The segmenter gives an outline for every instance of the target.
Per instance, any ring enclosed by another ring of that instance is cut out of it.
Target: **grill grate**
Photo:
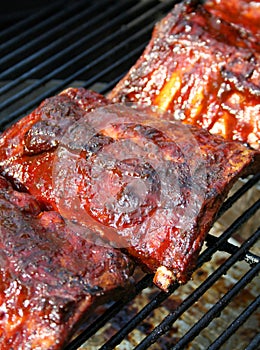
[[[10,106],[11,108],[8,112],[8,116],[1,114],[1,127],[6,126],[10,120],[14,121],[37,105],[45,98],[56,93],[78,79],[84,80],[84,87],[90,87],[95,82],[103,78],[106,83],[111,80],[118,80],[130,64],[134,62],[143,49],[144,45],[148,40],[155,21],[173,6],[173,1],[168,1],[161,3],[157,1],[121,1],[103,1],[100,9],[100,3],[89,6],[87,11],[81,11],[81,20],[79,21],[79,16],[69,17],[66,23],[63,17],[57,14],[50,18],[50,24],[55,23],[64,30],[57,30],[52,28],[41,36],[32,37],[31,41],[24,46],[13,46],[13,40],[10,40],[9,53],[0,60],[0,66],[4,69],[5,63],[12,64],[0,73],[0,81],[6,81],[0,89],[0,94],[3,96],[0,111]],[[53,79],[61,79],[54,86],[45,90],[19,108],[15,107],[15,102],[23,98],[36,90]],[[37,79],[17,92],[11,94],[12,89],[16,89],[17,85],[24,83],[27,79]],[[67,31],[67,22],[74,23],[86,22],[71,31]],[[98,12],[93,20],[88,20],[95,14],[94,9]],[[58,25],[56,16],[63,22]],[[37,42],[42,43],[43,47],[38,48]],[[67,7],[67,17],[70,13],[70,7]],[[56,33],[63,36],[56,39]],[[20,41],[15,41],[14,45],[19,45]],[[21,53],[26,53],[26,57],[21,57]],[[45,22],[41,29],[47,28]],[[17,58],[13,64],[12,57]],[[114,61],[118,62],[115,69]],[[117,57],[121,57],[119,63]],[[40,25],[36,24],[37,30]],[[125,55],[126,50],[130,53]],[[32,33],[35,28],[31,28]],[[8,42],[3,45],[7,46]]]
[[[99,311],[91,323],[87,324],[65,350],[71,350],[80,348],[89,350],[102,349],[132,349],[229,349],[234,348],[256,349],[260,344],[260,339],[257,328],[260,316],[257,311],[260,301],[257,277],[260,267],[259,248],[257,244],[260,232],[256,222],[257,212],[260,206],[258,183],[260,178],[259,174],[242,183],[239,183],[232,196],[224,203],[215,226],[207,239],[205,247],[199,258],[197,269],[192,280],[185,286],[173,285],[168,293],[160,291],[152,285],[152,275],[141,276],[137,283],[135,292],[124,299],[107,306]],[[149,39],[155,22],[169,11],[177,1],[163,0],[130,0],[126,1],[110,0],[94,1],[80,0],[72,1],[55,2],[35,13],[15,23],[2,23],[0,35],[1,54],[0,63],[0,127],[3,129],[35,108],[43,99],[59,92],[69,86],[82,86],[93,89],[104,94],[109,91],[138,58]]]

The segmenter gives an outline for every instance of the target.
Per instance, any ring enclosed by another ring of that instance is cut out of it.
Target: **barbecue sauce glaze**
[[[227,142],[220,136],[215,136],[202,129],[171,120],[171,113],[161,114],[148,108],[142,109],[112,104],[102,96],[82,89],[68,89],[60,94],[43,102],[36,110],[5,132],[1,139],[1,163],[2,173],[11,180],[17,188],[27,191],[36,197],[42,207],[49,210],[53,209],[59,212],[71,229],[76,229],[79,235],[91,240],[96,244],[104,245],[108,244],[126,251],[147,270],[155,273],[154,282],[165,291],[174,280],[184,283],[188,280],[195,266],[198,255],[206,235],[214,220],[216,214],[234,181],[239,177],[259,170],[259,154],[237,142]]]

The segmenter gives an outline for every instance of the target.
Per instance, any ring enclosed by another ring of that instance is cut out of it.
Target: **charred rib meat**
[[[104,97],[94,92],[79,88],[81,89],[68,89],[57,96],[44,100],[39,107],[26,117],[17,122],[14,126],[8,129],[2,136],[0,140],[0,156],[2,169],[2,173],[7,175],[15,182],[18,189],[23,190],[29,190],[37,198],[44,209],[56,209],[52,188],[52,164],[55,150],[64,134],[67,129],[83,117],[85,113],[93,109],[109,103]]]
[[[0,160],[3,174],[9,178],[19,188],[24,188],[36,196],[41,204],[58,211],[65,219],[87,229],[89,236],[93,234],[119,248],[123,248],[148,270],[155,272],[154,282],[165,291],[171,282],[176,279],[182,283],[186,282],[194,269],[198,255],[206,235],[212,224],[219,208],[232,185],[238,177],[259,171],[259,153],[237,142],[227,142],[220,136],[212,135],[205,130],[176,121],[170,121],[168,112],[161,116],[148,109],[142,110],[112,104],[108,105],[106,100],[100,97],[101,105],[92,111],[85,113],[85,107],[68,117],[64,116],[64,106],[56,102],[69,95],[91,96],[83,90],[70,89],[60,95],[44,102],[36,111],[16,124],[3,134]],[[46,109],[50,102],[56,107],[47,116]],[[46,138],[34,137],[35,129],[38,136],[43,134]],[[19,140],[18,150],[13,145]],[[46,133],[46,122],[49,128]],[[67,128],[61,129],[66,124]]]
[[[0,263],[0,341],[2,350],[19,349],[44,349],[53,350],[63,348],[79,324],[93,307],[104,301],[106,297],[112,299],[117,297],[128,287],[133,265],[127,257],[115,249],[97,246],[80,237],[67,226],[61,216],[56,211],[41,212],[39,205],[30,194],[14,191],[11,186],[4,178],[0,176],[0,200],[1,204],[0,223],[0,244],[1,248]]]
[[[155,28],[151,40],[143,54],[127,74],[110,93],[109,98],[116,102],[132,102],[144,105],[153,105],[164,111],[171,111],[174,118],[190,124],[194,124],[204,128],[215,134],[219,134],[229,140],[237,140],[247,144],[259,150],[260,144],[260,58],[259,32],[260,14],[259,7],[255,2],[241,1],[206,1],[204,5],[197,4],[199,1],[192,1],[177,5]]]
[[[259,48],[260,32],[260,26],[259,22],[260,16],[260,3],[256,1],[240,0],[232,0],[228,1],[222,0],[208,0],[204,2],[205,8],[216,16],[222,19],[236,27],[247,36],[249,40],[254,42],[254,45]]]

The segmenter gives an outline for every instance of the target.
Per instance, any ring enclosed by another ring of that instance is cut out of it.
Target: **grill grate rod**
[[[46,98],[56,93],[79,77],[83,73],[92,68],[97,64],[101,62],[107,58],[116,51],[120,51],[124,46],[126,42],[120,44],[108,51],[97,59],[84,67],[78,70],[67,78],[58,83],[55,87],[49,89],[40,94],[34,99],[25,104],[12,113],[6,116],[2,117],[0,125],[2,127],[6,126],[10,120],[14,121],[21,117],[21,115],[27,112],[41,102]],[[42,85],[46,81],[50,80],[54,76],[55,78],[56,73],[62,69],[60,68],[54,71],[56,72],[51,72],[38,82],[32,85],[34,88],[39,85]],[[140,31],[133,36],[128,39],[127,42],[134,41],[138,36],[144,32],[148,33],[152,26],[148,27],[150,28],[145,27],[143,31]],[[70,64],[65,63],[62,68],[64,69]],[[22,94],[24,92],[19,92],[19,99]]]
[[[250,252],[245,252],[243,259],[245,262],[252,266],[260,262],[260,257]],[[229,253],[230,255],[234,254],[237,250],[237,246],[233,244],[228,242],[224,242],[219,249],[221,251]],[[212,235],[208,234],[206,241],[209,246],[212,246],[216,244],[218,240],[218,238]]]
[[[23,113],[27,112],[38,103],[50,95],[55,93],[79,77],[79,76],[87,71],[91,71],[92,68],[99,63],[104,61],[116,52],[114,51],[116,50],[120,52],[125,46],[125,45],[135,41],[139,38],[145,35],[149,36],[152,29],[155,23],[152,23],[144,28],[131,36],[127,39],[117,45],[113,48],[107,51],[89,64],[78,70],[65,79],[53,88],[46,91],[35,99],[24,105],[12,113],[7,116],[4,116],[1,121],[1,127],[7,124],[10,119],[15,120],[19,118]],[[88,50],[76,56],[72,61],[67,62],[44,77],[31,86],[24,90],[19,92],[16,97],[12,97],[11,99],[21,98],[28,89],[33,90],[38,86],[43,84],[56,75],[70,66],[75,65],[77,61],[85,57],[89,53]],[[118,34],[114,33],[106,38],[101,42],[91,47],[91,52],[94,52],[101,47],[106,43],[113,41]],[[161,4],[153,8],[152,12],[155,13],[160,9],[164,9],[168,8],[169,4]],[[131,25],[122,30],[123,34],[126,35],[128,30],[130,33],[132,29]],[[5,104],[8,102],[6,100]]]
[[[243,258],[244,261],[250,265],[253,266],[258,263],[260,262],[260,257],[250,252],[246,252]],[[224,242],[219,249],[221,251],[229,253],[230,255],[234,254],[237,250],[237,246],[233,244],[228,242]],[[207,244],[210,246],[212,246],[217,243],[218,239],[218,238],[209,234],[207,237]]]
[[[245,349],[246,350],[254,350],[259,349],[260,343],[260,331],[253,339],[250,343]]]
[[[39,24],[39,28],[35,28],[29,29],[23,33],[26,39],[23,45],[19,41],[14,43],[14,46],[9,47],[8,42],[4,45],[9,51],[0,59],[0,63],[2,72],[0,75],[0,80],[8,79],[13,74],[17,75],[17,73],[21,71],[21,69],[32,61],[38,56],[41,57],[43,51],[45,50],[40,48],[47,45],[52,38],[58,38],[62,36],[66,30],[66,25],[68,25],[68,30],[72,27],[77,25],[77,21],[82,17],[82,14],[88,14],[93,17],[92,10],[94,11],[96,6],[89,7],[84,11],[76,11],[72,8],[71,11],[59,11]],[[38,29],[43,29],[41,30],[37,36]],[[78,6],[73,5],[77,9]],[[45,26],[41,26],[43,22]],[[40,47],[39,51],[36,50]],[[10,44],[13,44],[12,40]],[[37,54],[34,54],[35,50]]]
[[[124,300],[120,300],[116,302],[109,308],[104,312],[104,314],[99,317],[95,320],[94,324],[92,324],[88,327],[72,341],[70,343],[64,350],[76,350],[80,346],[100,329],[114,316],[128,303],[132,300],[144,289],[152,285],[153,275],[147,274],[136,284],[134,292],[128,295]]]
[[[110,338],[100,349],[101,350],[113,350],[116,345],[120,344],[123,339],[132,331],[154,310],[164,301],[179,287],[179,283],[176,283],[171,285],[169,292],[165,292],[161,291],[145,306],[125,325],[120,330],[120,331]]]
[[[168,293],[160,292],[152,299],[150,303],[145,306],[140,312],[136,314],[136,316],[132,318],[132,320],[123,327],[122,330],[110,339],[109,342],[104,345],[100,350],[108,350],[112,349],[117,345],[132,331],[155,309],[173,293],[179,286],[177,283],[172,285]],[[231,254],[233,254],[237,251],[237,247],[227,242],[223,245],[222,250]],[[214,238],[214,242],[218,239],[214,236],[210,236]],[[248,252],[246,255],[251,256]],[[213,244],[213,239],[212,242]]]
[[[137,350],[141,350],[146,349],[156,341],[156,340],[170,329],[175,321],[191,306],[224,274],[225,274],[232,265],[243,256],[245,250],[247,250],[260,238],[260,228],[244,243],[240,247],[235,254],[231,256],[213,273],[192,293],[183,302],[175,311],[166,316],[164,320],[134,349]],[[179,349],[180,350],[204,328],[209,324],[214,317],[218,316],[220,312],[224,309],[229,301],[246,285],[259,273],[260,269],[260,263],[252,267],[240,281],[236,283],[229,292],[225,294],[223,298],[218,301],[196,324],[195,326],[191,328],[173,349],[175,350]]]
[[[221,312],[242,289],[253,280],[254,277],[257,276],[260,271],[260,264],[258,264],[247,272],[228,292],[195,324],[179,341],[177,345],[172,348],[172,350],[181,350],[191,341],[205,328],[206,328],[213,319],[219,316]],[[258,232],[258,239],[260,236],[260,229]],[[248,313],[248,308],[247,311]]]
[[[258,296],[240,315],[236,318],[224,332],[213,342],[211,344],[208,348],[208,350],[216,350],[220,348],[223,343],[229,339],[238,329],[240,327],[241,327],[250,316],[260,305],[260,296]]]
[[[29,59],[34,56],[29,54],[36,50],[39,45],[48,41],[49,37],[58,37],[70,26],[76,25],[82,14],[91,14],[97,6],[89,6],[86,11],[81,10],[82,4],[76,2],[70,8],[55,12],[51,16],[37,24],[35,27],[24,30],[21,34],[14,37],[10,40],[4,43],[0,49],[4,51],[3,53],[7,52],[0,60],[0,64],[2,68],[15,62],[10,71],[15,71],[24,64],[24,60],[21,62],[21,57],[28,55]],[[3,75],[1,73],[0,78],[2,79],[8,75],[9,71],[8,69]],[[103,0],[108,1],[110,0]]]
[[[132,318],[130,322],[126,325],[117,333],[105,344],[99,350],[108,350],[112,349],[122,341],[128,333],[135,329],[138,324],[142,321],[156,308],[162,303],[162,301],[166,300],[171,293],[180,285],[174,283],[171,288],[170,292],[166,293],[164,292],[160,292],[152,299],[150,303],[145,306],[136,316]],[[205,262],[210,259],[213,253],[223,246],[223,245],[232,233],[238,229],[241,226],[235,222],[227,231],[229,233],[223,237],[226,239],[217,238],[222,244],[215,244],[204,252],[209,252],[208,254],[204,254],[200,256],[197,267],[201,266]],[[241,223],[246,222],[257,210],[260,206],[260,200],[255,204],[249,210],[236,220]],[[194,301],[194,297],[188,298],[188,304],[187,308],[193,305],[193,303],[205,292],[198,289],[198,295]],[[239,247],[239,252],[243,251],[242,245],[240,249]],[[237,253],[238,248],[235,246],[233,246]],[[210,284],[206,289],[205,291],[212,285]],[[183,312],[187,310],[184,308]],[[180,315],[178,314],[176,320]],[[217,275],[216,280],[219,278]],[[212,284],[216,281],[215,280],[214,280]],[[242,258],[242,252],[241,255]]]
[[[246,181],[246,183],[231,196],[224,202],[219,211],[217,215],[217,219],[225,213],[228,209],[232,207],[232,205],[246,193],[253,185],[257,184],[258,181],[260,181],[260,173],[258,173],[256,174]]]
[[[7,28],[0,31],[0,39],[3,43],[3,46],[1,46],[1,50],[5,48],[6,46],[17,42],[21,43],[24,38],[27,40],[32,31],[37,33],[37,27],[40,27],[45,20],[45,18],[50,18],[53,12],[57,13],[61,9],[61,4],[56,2],[52,3],[50,2],[48,6],[21,20],[12,25],[8,26]],[[29,27],[31,29],[24,34],[24,31]]]
[[[126,15],[125,12],[122,17],[116,13],[121,10],[126,10],[125,6],[121,6],[115,5],[100,14],[82,25],[77,27],[73,30],[69,31],[61,37],[57,37],[53,42],[48,45],[44,45],[41,49],[34,54],[30,55],[25,59],[17,64],[12,66],[4,72],[0,74],[0,80],[8,79],[8,75],[13,72],[17,72],[22,67],[27,65],[34,60],[40,59],[42,62],[36,66],[35,65],[28,71],[20,75],[8,83],[0,89],[0,93],[4,93],[8,91],[13,87],[29,78],[40,71],[45,67],[51,67],[52,71],[54,66],[51,66],[55,61],[62,57],[65,59],[67,55],[73,53],[74,50],[83,46],[90,40],[95,40],[100,35],[114,25],[124,23]],[[68,25],[75,22],[74,27],[80,18],[85,16],[89,17],[91,14],[86,10],[78,15],[63,23],[59,26],[65,30]],[[92,31],[87,35],[80,38],[80,34],[92,26],[94,27],[98,27],[98,23],[103,23],[108,16],[117,16],[116,18],[96,29]],[[54,49],[57,51],[53,55],[45,60],[41,59],[43,55],[48,55]],[[62,43],[65,48],[57,50],[57,46],[61,44]],[[51,29],[47,34],[55,38],[54,34]],[[65,42],[69,42],[74,38],[73,44],[67,46]],[[16,57],[20,49],[13,52]],[[35,41],[30,41],[28,45],[30,45]],[[97,3],[94,9],[99,8]],[[136,11],[139,10],[135,6]]]
[[[86,88],[90,88],[93,84],[101,79],[107,74],[108,74],[112,71],[117,69],[122,65],[128,61],[129,63],[129,60],[133,60],[140,55],[144,48],[144,44],[141,44],[114,62],[104,69],[100,71],[96,74],[90,78],[84,83],[83,82],[82,87]],[[119,80],[122,77],[127,73],[123,72],[120,76],[113,80],[107,83],[106,86],[98,91],[102,94],[104,94],[110,90]]]
[[[232,234],[236,231],[257,212],[260,208],[260,199],[256,202],[234,221],[222,234],[217,240],[213,246],[209,246],[205,251],[201,253],[198,263],[202,263],[206,261],[209,261],[214,253],[218,250],[220,250],[222,245],[230,238]]]
[[[127,72],[125,70],[123,73],[119,75],[115,78],[114,79],[109,81],[106,85],[106,86],[99,90],[100,93],[103,94],[107,94],[119,81],[119,80],[123,78]],[[142,48],[143,50],[143,47]]]

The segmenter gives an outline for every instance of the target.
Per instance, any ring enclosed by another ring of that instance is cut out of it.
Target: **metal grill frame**
[[[40,11],[15,23],[5,24],[0,33],[0,50],[2,54],[0,58],[0,127],[4,129],[32,110],[44,99],[57,93],[79,79],[82,87],[94,89],[103,94],[109,91],[139,57],[150,37],[153,27],[157,20],[167,13],[179,1],[141,0],[118,1],[114,0],[103,0],[99,2],[83,0],[65,1],[63,6],[51,4]],[[178,318],[187,310],[222,276],[238,261],[243,260],[248,264],[249,270],[224,296],[179,339],[172,349],[183,349],[194,340],[197,335],[217,317],[236,295],[256,277],[260,269],[260,257],[249,252],[259,239],[260,231],[259,227],[239,248],[229,242],[229,238],[260,209],[260,199],[240,216],[218,237],[209,234],[207,238],[207,248],[200,254],[197,269],[210,260],[217,250],[230,254],[229,258],[196,289],[136,346],[137,350],[147,349],[160,338],[164,336]],[[135,293],[128,296],[123,300],[116,302],[69,344],[65,350],[78,349],[86,340],[90,338],[146,288],[152,285],[152,275],[146,275],[137,283]],[[179,284],[173,284],[168,293],[159,291],[154,298],[107,342],[99,350],[114,349],[139,324],[179,288]],[[258,296],[211,344],[209,349],[219,349],[230,337],[259,307],[260,301]],[[260,173],[250,179],[231,197],[223,205],[219,213],[219,218],[252,188],[256,185],[260,178]],[[260,337],[256,329],[256,335],[249,343],[246,349],[256,349],[260,344]],[[18,88],[27,81],[31,82],[26,87]],[[53,80],[57,81],[52,87],[47,85]]]

